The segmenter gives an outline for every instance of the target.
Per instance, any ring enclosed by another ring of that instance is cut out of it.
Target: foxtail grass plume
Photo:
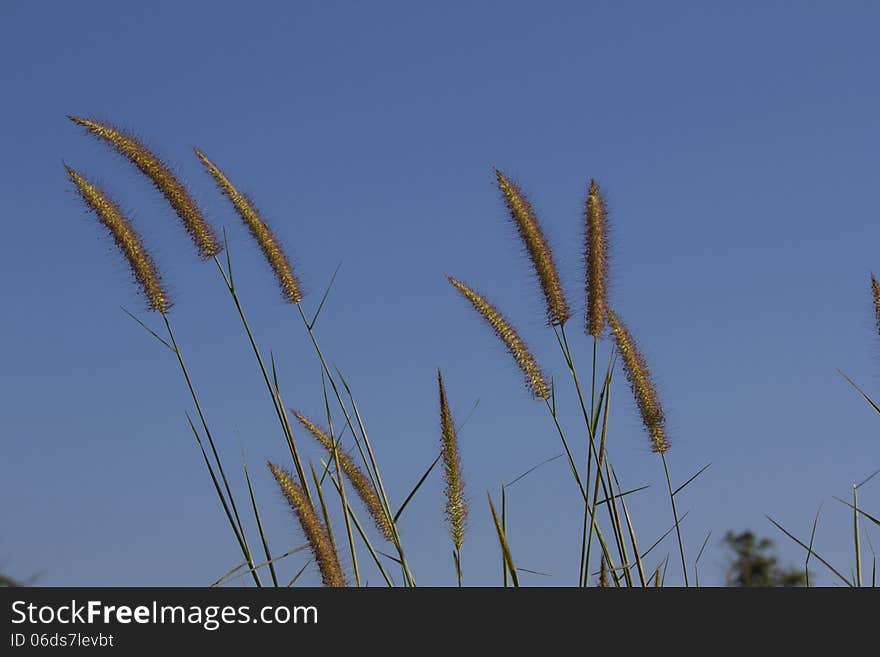
[[[144,245],[141,238],[119,207],[101,188],[89,181],[69,166],[65,165],[68,175],[75,185],[80,196],[88,208],[93,211],[100,221],[108,230],[125,257],[139,286],[147,301],[150,309],[164,314],[170,309],[170,303],[156,266]]]
[[[608,310],[608,318],[617,346],[622,358],[625,372],[637,404],[643,423],[647,430],[651,441],[653,450],[661,454],[666,452],[670,446],[665,432],[665,418],[656,389],[652,381],[650,371],[643,356],[627,328],[614,312]]]
[[[503,195],[511,217],[528,252],[545,298],[548,322],[552,325],[560,325],[569,319],[570,313],[550,247],[544,235],[537,217],[532,207],[519,188],[499,171],[495,169],[498,185]]]
[[[454,546],[458,551],[462,547],[466,522],[468,513],[468,508],[464,493],[464,487],[457,435],[449,406],[441,373],[438,368],[438,377],[440,412],[442,455],[444,466],[446,508],[445,512]]]
[[[390,522],[376,490],[369,478],[344,449],[336,443],[336,447],[340,466],[343,472],[352,485],[366,507],[377,528],[389,542],[394,541],[394,536]],[[297,411],[293,411],[296,418],[328,452],[333,457],[334,442],[325,430],[318,426],[301,413]]]
[[[605,203],[597,183],[591,179],[585,207],[585,220],[586,226],[585,237],[586,301],[586,321],[587,333],[595,338],[601,338],[606,324],[607,313],[608,253],[607,228],[607,215]]]
[[[293,481],[292,476],[285,470],[269,462],[268,466],[270,470],[298,520],[303,530],[321,574],[324,585],[330,587],[346,587],[346,581],[336,552],[325,528],[301,487]]]
[[[70,120],[86,129],[94,136],[105,141],[135,165],[150,179],[171,205],[194,241],[200,256],[204,258],[209,258],[220,253],[221,246],[215,232],[186,188],[174,175],[168,166],[134,136],[108,124],[85,118],[69,116]]]
[[[872,292],[876,319],[878,331],[880,331],[880,284],[872,273],[871,278]]]
[[[538,398],[547,399],[550,393],[549,387],[539,366],[527,346],[504,316],[483,297],[472,290],[467,285],[448,275],[449,282],[472,304],[475,309],[493,329],[505,345],[525,375],[527,384],[534,396]]]
[[[236,188],[224,173],[199,150],[194,148],[195,153],[214,179],[222,192],[229,199],[263,252],[277,279],[283,295],[291,303],[298,304],[303,296],[300,284],[287,257],[278,240],[250,199]]]

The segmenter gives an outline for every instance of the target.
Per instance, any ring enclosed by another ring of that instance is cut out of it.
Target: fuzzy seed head
[[[330,587],[345,587],[346,583],[342,569],[335,549],[323,524],[300,486],[294,482],[289,472],[269,462],[268,466],[303,530],[321,574],[324,585]]]
[[[146,299],[150,309],[165,314],[171,305],[155,263],[146,249],[141,238],[119,207],[102,189],[82,176],[72,168],[65,165],[68,174],[85,204],[108,230],[129,264],[134,277]]]
[[[586,321],[587,333],[595,338],[601,338],[606,322],[608,304],[607,299],[608,261],[607,214],[604,200],[596,182],[591,179],[585,210],[586,229],[585,234],[586,306]]]
[[[347,479],[349,480],[371,516],[377,528],[390,543],[395,539],[390,522],[374,486],[368,477],[354,461],[351,456],[336,443],[335,447],[337,451],[340,466]],[[293,411],[296,418],[333,458],[334,442],[325,430],[318,426],[301,413],[297,411]]]
[[[608,310],[608,318],[617,346],[622,358],[625,372],[634,396],[644,425],[649,435],[654,452],[665,453],[670,446],[665,432],[665,417],[646,362],[637,345],[626,327],[611,310]]]
[[[194,149],[197,156],[214,179],[221,191],[229,200],[259,246],[270,265],[277,279],[283,295],[290,303],[298,304],[303,297],[299,280],[295,275],[289,260],[277,238],[250,199],[238,191],[225,174],[198,149]]]
[[[441,372],[438,368],[438,378],[440,410],[442,459],[444,464],[444,472],[446,507],[445,511],[450,530],[451,538],[456,549],[460,550],[463,544],[465,527],[468,513],[468,508],[464,493],[464,485],[457,436],[452,415],[448,403]]]
[[[539,221],[531,205],[517,186],[496,169],[497,182],[509,211],[510,215],[527,250],[545,299],[548,323],[552,325],[560,325],[569,319],[570,313],[568,305],[550,247],[544,235]]]
[[[878,332],[880,332],[880,284],[872,273],[871,277],[871,281],[873,300]]]
[[[209,258],[220,253],[222,249],[216,234],[187,189],[174,175],[168,166],[157,156],[132,135],[108,124],[85,118],[69,116],[70,120],[88,130],[90,134],[106,142],[136,166],[144,175],[148,177],[171,205],[195,243],[199,254],[203,258]]]
[[[471,303],[474,308],[492,328],[504,344],[509,352],[525,375],[527,384],[533,395],[537,398],[545,399],[549,398],[550,390],[541,369],[525,343],[504,316],[483,297],[455,278],[448,276],[449,282]]]

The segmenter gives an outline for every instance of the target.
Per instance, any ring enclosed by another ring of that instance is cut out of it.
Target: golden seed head
[[[70,166],[65,165],[68,174],[85,204],[108,230],[126,259],[141,290],[148,302],[149,308],[163,313],[167,312],[171,305],[155,264],[145,247],[141,238],[119,207],[102,189],[82,176]]]
[[[241,218],[258,244],[276,276],[283,295],[291,303],[298,304],[303,296],[300,284],[280,243],[249,198],[238,191],[225,174],[198,149],[193,150],[214,179],[222,192],[232,203],[237,213]]]
[[[440,406],[441,436],[442,457],[444,465],[446,507],[445,512],[454,546],[458,551],[462,547],[466,522],[468,513],[468,508],[464,493],[464,487],[457,435],[449,406],[441,373],[438,368],[438,379]]]
[[[604,200],[596,182],[591,179],[585,210],[586,229],[585,235],[586,305],[586,318],[587,334],[599,339],[605,329],[608,303],[607,298],[608,260],[607,213]]]
[[[285,470],[269,462],[268,466],[303,530],[321,574],[324,585],[330,587],[345,587],[346,583],[337,553],[323,524],[300,486],[294,482],[292,476]]]
[[[562,325],[570,316],[569,308],[549,244],[544,235],[539,221],[532,207],[519,188],[495,168],[498,185],[502,193],[511,217],[528,252],[545,298],[548,322],[552,325]]]
[[[876,319],[878,331],[880,331],[880,284],[872,273],[871,278],[872,292]]]
[[[476,310],[492,328],[507,348],[525,375],[527,384],[533,394],[537,398],[545,399],[549,397],[550,391],[540,367],[524,342],[503,315],[483,297],[472,290],[465,284],[448,275],[449,281],[472,305]]]
[[[336,448],[340,467],[366,507],[377,528],[390,543],[394,540],[394,535],[386,512],[374,486],[368,477],[345,450],[336,443]],[[293,411],[296,418],[328,452],[333,457],[334,442],[325,430],[318,426],[298,411]]]
[[[670,447],[665,430],[665,417],[646,362],[637,345],[625,325],[612,311],[608,309],[608,318],[617,346],[622,358],[626,375],[631,387],[644,425],[649,435],[654,452],[663,453]]]
[[[94,136],[105,141],[136,166],[150,179],[171,205],[194,241],[200,256],[207,259],[218,254],[223,250],[216,234],[204,217],[202,212],[187,189],[174,175],[168,166],[157,156],[132,135],[108,124],[85,118],[69,116],[70,120],[86,129]]]

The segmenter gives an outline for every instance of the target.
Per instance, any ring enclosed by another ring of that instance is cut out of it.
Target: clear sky
[[[497,584],[502,570],[484,494],[561,449],[544,407],[530,399],[508,355],[443,278],[451,272],[482,290],[506,312],[565,391],[559,399],[567,428],[577,431],[578,418],[552,332],[543,325],[542,300],[494,185],[493,165],[510,174],[530,195],[556,253],[576,315],[570,326],[579,367],[588,371],[590,344],[582,329],[581,213],[589,177],[596,177],[607,196],[612,227],[612,301],[649,358],[669,419],[672,477],[681,482],[707,462],[714,464],[680,498],[689,562],[708,531],[714,532],[700,566],[703,582],[723,581],[723,532],[749,528],[777,539],[784,560],[801,565],[804,554],[765,520],[768,513],[805,539],[821,502],[825,502],[815,549],[847,574],[854,563],[850,512],[834,499],[880,466],[880,420],[836,372],[837,367],[880,396],[880,348],[871,305],[869,273],[880,268],[878,5],[870,2],[785,3],[509,2],[5,3],[0,13],[0,171],[2,323],[0,505],[0,571],[54,585],[204,585],[228,571],[240,558],[183,415],[191,406],[174,359],[119,309],[124,304],[156,329],[111,242],[77,200],[61,162],[98,179],[132,213],[174,294],[173,322],[237,490],[244,493],[237,463],[244,448],[275,551],[302,540],[262,462],[290,458],[233,307],[211,263],[202,263],[169,207],[134,168],[66,120],[65,114],[94,116],[131,129],[176,167],[218,227],[227,228],[242,295],[260,344],[277,357],[286,402],[318,417],[323,409],[318,365],[294,308],[283,303],[268,267],[189,149],[197,145],[254,198],[288,248],[309,293],[304,304],[312,311],[339,261],[343,267],[316,329],[329,358],[345,372],[362,408],[392,499],[400,501],[439,448],[435,369],[442,366],[454,414],[461,420],[481,400],[460,438],[472,514],[463,557],[465,583]],[[552,576],[522,575],[525,583],[561,585],[575,581],[580,527],[576,491],[564,462],[558,459],[510,490],[510,541],[517,564]],[[609,447],[624,487],[652,486],[630,499],[640,539],[647,546],[670,525],[660,460],[652,454],[623,379],[615,380]],[[400,525],[419,584],[453,584],[452,550],[442,522],[441,478],[433,475]],[[670,538],[650,558],[670,558],[669,581],[681,580]],[[880,510],[880,479],[861,492],[866,509]],[[320,457],[307,435],[297,433],[305,454]],[[291,576],[304,562],[296,555],[282,569]],[[319,582],[313,566],[303,582]]]

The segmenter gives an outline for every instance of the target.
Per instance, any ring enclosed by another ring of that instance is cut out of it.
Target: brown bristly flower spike
[[[587,333],[595,338],[601,338],[606,324],[607,310],[608,250],[607,233],[607,213],[605,203],[597,183],[591,179],[585,210],[586,229],[585,235],[586,303],[586,321]]]
[[[340,466],[346,477],[351,483],[364,504],[378,529],[389,542],[393,542],[394,536],[389,520],[375,488],[369,478],[353,460],[349,454],[337,443],[336,447]],[[328,452],[333,457],[334,442],[325,430],[318,426],[301,413],[293,410],[295,417]]]
[[[610,587],[607,564],[603,554],[600,563],[600,568],[598,584],[599,587]]]
[[[268,461],[268,466],[303,530],[321,574],[324,585],[330,587],[346,587],[346,581],[336,552],[324,526],[300,486],[293,481],[290,473]]]
[[[465,284],[448,275],[448,280],[465,297],[492,328],[505,345],[525,375],[528,386],[535,397],[545,399],[549,397],[550,391],[540,367],[524,342],[504,316],[483,297],[472,290]]]
[[[872,273],[871,275],[871,280],[873,299],[878,332],[880,330],[880,284]]]
[[[623,360],[624,368],[639,410],[643,423],[647,430],[652,443],[653,450],[661,454],[666,452],[670,446],[665,432],[665,417],[646,362],[637,345],[625,325],[610,309],[608,315],[609,323],[613,332],[617,346]]]
[[[287,257],[278,240],[250,199],[236,188],[224,173],[198,149],[193,150],[216,182],[224,195],[229,199],[263,252],[277,279],[283,295],[291,303],[298,304],[303,296],[300,284]]]
[[[70,120],[86,129],[93,135],[106,142],[135,165],[145,175],[150,179],[171,205],[194,241],[200,256],[204,258],[209,258],[221,253],[221,245],[213,229],[204,217],[202,212],[187,189],[174,175],[167,165],[136,138],[132,135],[108,124],[85,118],[69,116]]]
[[[442,457],[444,469],[446,508],[445,512],[454,546],[458,551],[462,547],[466,522],[468,513],[468,508],[464,493],[464,485],[457,436],[452,415],[449,407],[441,372],[438,368],[438,377],[440,412]]]
[[[498,185],[503,195],[511,217],[528,252],[545,298],[548,322],[552,325],[561,325],[570,318],[570,313],[550,247],[544,235],[537,217],[532,207],[519,188],[499,171],[495,169]]]
[[[119,207],[101,188],[86,179],[69,166],[65,165],[68,175],[75,185],[79,194],[89,209],[93,211],[100,221],[108,230],[125,257],[137,282],[148,302],[149,308],[164,314],[170,309],[170,303],[156,266],[145,247],[141,238]]]

